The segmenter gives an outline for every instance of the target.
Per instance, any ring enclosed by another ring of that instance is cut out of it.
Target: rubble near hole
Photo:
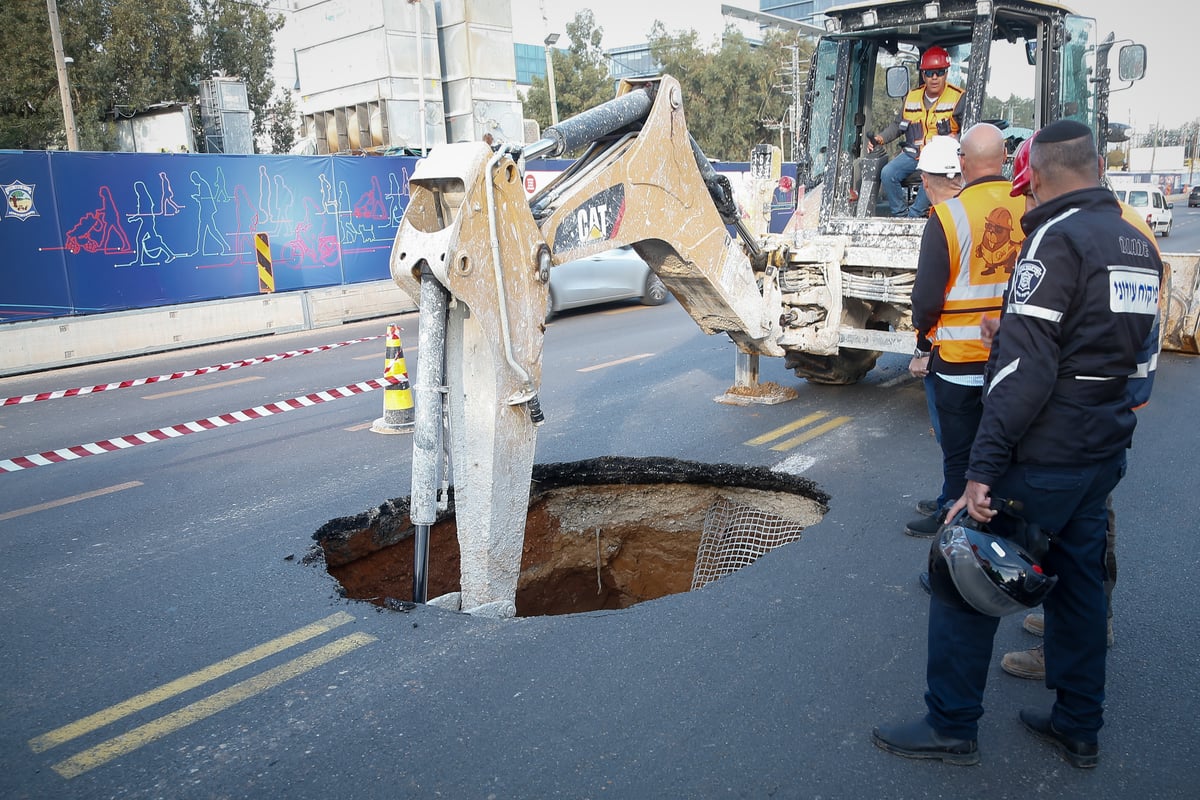
[[[718,504],[735,504],[787,522],[796,531],[816,523],[828,509],[828,496],[805,478],[773,472],[765,468],[691,462],[672,459],[608,457],[586,461],[535,466],[516,601],[517,616],[537,616],[626,608],[641,602],[690,590],[706,515]],[[408,517],[408,498],[393,500],[362,514],[332,520],[314,534],[329,573],[338,580],[346,597],[384,605],[412,598],[414,531]],[[450,511],[430,529],[429,598],[459,590],[459,554],[452,502]]]

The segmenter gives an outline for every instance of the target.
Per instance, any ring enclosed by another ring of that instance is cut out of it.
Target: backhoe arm
[[[625,83],[618,98],[546,131],[546,137],[520,152],[473,143],[438,146],[417,167],[409,181],[410,198],[391,256],[391,274],[400,287],[420,299],[421,331],[414,389],[415,415],[411,516],[420,540],[434,521],[452,465],[461,565],[461,609],[499,615],[514,614],[536,433],[541,417],[537,402],[550,267],[624,244],[632,245],[706,333],[727,332],[745,352],[778,355],[779,294],[770,265],[756,273],[746,249],[726,231],[725,222],[741,223],[726,182],[712,170],[687,132],[678,83],[665,77],[635,85]],[[590,142],[586,155],[530,201],[525,196],[518,158],[560,154]],[[449,431],[449,458],[442,438]],[[417,562],[418,584],[424,571]],[[415,599],[425,601],[418,586]]]

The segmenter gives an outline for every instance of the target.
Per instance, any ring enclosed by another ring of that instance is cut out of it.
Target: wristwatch
[[[918,348],[914,351],[913,358],[926,358],[931,355],[931,351],[923,351]]]

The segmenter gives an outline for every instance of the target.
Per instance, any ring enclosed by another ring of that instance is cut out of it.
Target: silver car
[[[644,305],[662,305],[670,296],[665,286],[630,246],[624,246],[585,258],[567,262],[550,270],[550,288],[546,319],[561,311],[591,305],[638,298]]]

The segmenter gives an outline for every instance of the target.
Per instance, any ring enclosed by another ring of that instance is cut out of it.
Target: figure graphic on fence
[[[120,223],[120,214],[108,186],[101,186],[98,190],[100,205],[80,218],[76,225],[67,231],[65,248],[73,254],[77,254],[82,250],[89,253],[102,252],[109,254],[131,253],[132,249],[129,240]]]
[[[169,263],[175,259],[176,255],[165,242],[157,230],[154,202],[145,183],[139,180],[135,182],[134,189],[137,202],[137,209],[134,213],[126,215],[126,219],[129,223],[138,225],[134,238],[137,243],[136,257],[133,261],[115,266],[156,266],[162,263]]]
[[[161,191],[161,203],[160,207],[162,216],[172,216],[182,211],[183,207],[174,200],[172,187],[170,181],[165,172],[159,172]]]
[[[218,208],[210,183],[194,169],[189,176],[197,191],[191,197],[197,201],[198,210],[196,243],[194,254],[217,255],[230,252],[229,244],[219,229],[216,220]],[[209,248],[210,239],[216,244],[217,249],[212,252]]]
[[[259,191],[258,206],[264,223],[270,222],[275,218],[273,213],[275,209],[272,198],[272,182],[265,165],[260,165],[258,169],[259,177]]]

